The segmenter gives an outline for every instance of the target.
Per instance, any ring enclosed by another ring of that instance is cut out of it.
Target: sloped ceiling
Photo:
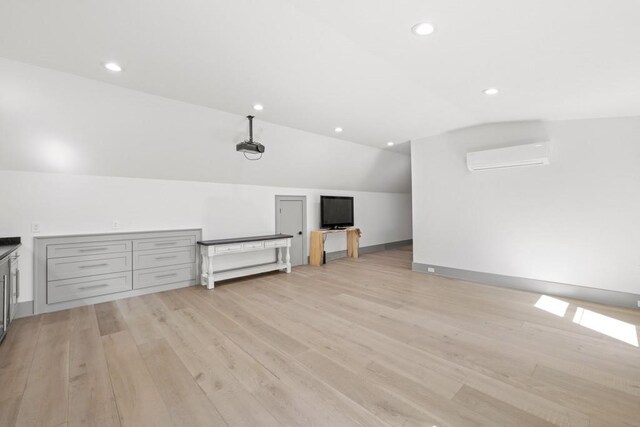
[[[0,3],[0,56],[75,74],[150,93],[243,115],[258,101],[266,107],[259,115],[262,120],[386,149],[386,141],[402,142],[476,124],[497,121],[640,115],[640,1],[550,0],[525,1],[501,0],[402,0],[299,1],[289,0],[184,0],[180,1],[160,0],[5,0]],[[418,37],[410,32],[411,25],[425,20],[433,23],[437,30],[429,37]],[[126,69],[120,74],[107,73],[101,63],[115,59]],[[493,85],[502,91],[495,98],[482,95],[482,90]],[[333,133],[336,126],[345,128],[340,135]]]

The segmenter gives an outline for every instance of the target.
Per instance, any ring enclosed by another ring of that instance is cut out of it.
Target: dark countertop
[[[197,242],[198,244],[206,246],[213,245],[227,244],[247,242],[265,240],[273,240],[287,238],[291,238],[294,236],[283,234],[277,234],[271,235],[258,236],[235,238],[214,240],[200,241]]]
[[[0,238],[0,260],[6,257],[21,246],[21,241],[20,237],[8,237],[6,238]]]

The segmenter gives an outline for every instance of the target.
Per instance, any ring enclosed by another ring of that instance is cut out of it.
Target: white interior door
[[[300,265],[304,264],[304,234],[306,230],[304,214],[305,214],[305,199],[287,199],[279,198],[277,205],[277,228],[280,233],[293,236],[292,243],[290,250],[291,262],[292,266]]]

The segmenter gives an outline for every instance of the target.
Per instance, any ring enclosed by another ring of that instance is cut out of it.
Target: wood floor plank
[[[171,311],[186,308],[187,306],[183,299],[176,297],[174,292],[161,292],[154,295]]]
[[[163,310],[167,310],[163,304],[159,309],[157,306],[151,306],[148,301],[141,298],[130,298],[117,301],[119,309],[125,319],[127,327],[137,345],[163,338],[161,327],[165,324],[167,320]]]
[[[305,311],[304,316],[294,312],[291,316],[291,321],[286,320],[286,309],[289,304],[282,305],[275,301],[267,302],[263,308],[250,301],[245,300],[248,309],[255,313],[265,313],[266,307],[279,306],[278,312],[269,311],[269,319],[274,325],[308,343],[310,347],[359,376],[421,407],[429,401],[427,412],[437,418],[451,422],[455,425],[492,425],[491,421],[480,415],[472,412],[450,400],[464,384],[444,377],[436,371],[427,371],[414,364],[382,358],[371,348],[361,347],[349,340],[345,340],[333,333],[331,322],[320,316],[314,317],[313,311]],[[309,323],[301,325],[306,319]],[[219,292],[223,298],[224,292]]]
[[[236,325],[226,325],[223,331],[224,335],[244,351],[250,354],[255,361],[274,375],[278,380],[277,384],[269,383],[264,387],[259,385],[254,391],[260,399],[268,400],[272,399],[283,400],[287,405],[284,410],[296,425],[352,425],[356,424],[373,425],[381,424],[371,413],[345,399],[309,373],[293,359],[289,358],[285,354]],[[209,321],[208,315],[218,310],[210,306],[200,307],[204,310],[199,312]],[[212,318],[219,318],[220,312]],[[215,327],[216,323],[210,323]]]
[[[279,353],[254,337],[240,332],[235,332],[230,335],[231,339],[244,349],[249,351],[255,359],[273,373],[286,388],[291,402],[295,405],[296,419],[309,421],[304,423],[298,420],[297,424],[326,425],[382,425],[380,421],[364,408],[345,398],[316,377],[310,371],[305,369],[294,360]],[[270,388],[261,388],[257,391],[260,395],[266,393],[271,394],[275,391]]]
[[[205,374],[196,379],[205,382],[220,375],[222,367],[226,368],[233,377],[260,405],[256,412],[238,416],[240,420],[257,416],[262,412],[260,406],[267,408],[268,412],[277,420],[280,425],[308,425],[307,418],[301,415],[296,403],[295,389],[281,382],[277,376],[214,327],[207,321],[206,316],[195,311],[191,308],[176,311],[174,315],[179,325],[189,325],[192,332],[198,340],[204,343],[204,352],[198,351],[199,356],[197,362],[189,365],[199,371],[194,375]],[[230,421],[238,417],[233,414],[235,408],[216,400],[217,406],[227,414],[226,420]],[[248,399],[244,408],[248,411],[254,404],[253,399]],[[214,374],[207,374],[207,369],[211,370],[208,360],[214,364]],[[270,417],[266,417],[267,424]],[[239,402],[244,403],[245,399]],[[233,386],[233,382],[228,383]],[[246,425],[242,423],[237,425]]]
[[[452,334],[438,332],[434,334],[420,326],[413,323],[384,316],[365,310],[366,304],[362,301],[359,307],[342,303],[334,299],[328,300],[313,301],[314,307],[356,324],[364,328],[387,336],[393,339],[426,351],[445,359],[455,359],[457,363],[487,374],[514,375],[531,373],[535,367],[535,362],[527,357],[521,363],[516,357],[504,352],[500,352],[496,346],[490,346],[481,338],[468,335],[465,340],[460,340],[458,346],[453,340]],[[307,299],[303,290],[295,290],[299,299]]]
[[[175,299],[182,299],[187,308],[178,310],[169,314],[170,321],[164,322],[156,328],[158,333],[166,338],[176,352],[186,364],[192,375],[226,420],[235,425],[270,425],[271,415],[277,416],[277,425],[307,425],[297,422],[298,418],[292,415],[291,404],[291,397],[282,385],[275,383],[279,379],[209,323],[207,317],[227,331],[236,330],[239,326],[216,311],[211,311],[211,306],[192,292],[180,290],[172,294]],[[202,315],[195,311],[197,306],[204,310]],[[270,393],[262,393],[261,389],[268,389]],[[225,370],[230,373],[231,377],[225,374]],[[265,405],[269,407],[269,411],[265,410]]]
[[[212,290],[196,286],[16,320],[0,350],[0,426],[95,425],[267,425],[358,425],[495,426],[499,425],[591,427],[638,425],[640,402],[640,349],[573,322],[573,314],[581,307],[640,328],[640,312],[561,298],[569,304],[566,316],[556,316],[534,306],[541,295],[411,272],[412,254],[407,248],[362,255],[359,259],[341,258],[321,267],[299,266],[289,274],[275,272],[224,282]]]
[[[465,385],[456,395],[454,400],[466,406],[490,419],[495,426],[520,426],[543,427],[553,426],[553,424],[528,413]]]
[[[68,426],[120,426],[119,416],[109,374],[99,330],[93,305],[72,310],[72,322],[70,344],[69,382],[69,401]]]
[[[40,315],[42,325],[46,325],[59,322],[68,322],[71,318],[71,310],[63,310],[61,311],[47,313]]]
[[[27,383],[22,399],[16,425],[21,426],[37,425],[42,426],[55,426],[66,424],[68,417],[69,346],[70,336],[69,317],[68,313],[64,316],[56,316],[54,321],[41,325]]]
[[[285,313],[285,307],[279,307],[278,312],[272,309],[280,304],[274,301],[266,303],[263,307],[251,301],[245,299],[242,305],[247,310],[259,316],[262,321],[269,323],[283,332],[305,343],[316,351],[324,355],[360,376],[378,384],[384,388],[402,394],[420,405],[427,397],[432,401],[430,408],[438,405],[453,407],[455,404],[447,404],[463,384],[452,380],[447,380],[434,371],[430,371],[428,375],[420,378],[420,372],[412,365],[407,371],[401,372],[393,369],[390,365],[397,366],[396,362],[388,364],[374,362],[377,353],[358,346],[331,333],[331,324],[326,322],[320,317],[314,317],[314,313],[309,311],[302,315],[295,313],[288,318]],[[228,302],[231,295],[222,288],[218,294],[223,301]],[[417,377],[424,382],[420,384],[412,379]],[[447,408],[459,412],[463,412],[461,408]]]
[[[16,423],[21,402],[22,398],[22,395],[17,395],[19,396],[10,397],[0,401],[0,426],[14,426]]]
[[[257,318],[245,310],[238,304],[234,301],[230,300],[221,301],[218,294],[204,293],[203,296],[209,303],[245,329],[257,336],[262,337],[282,351],[288,354],[297,354],[306,351],[308,347],[284,333]]]
[[[538,366],[527,384],[540,393],[550,397],[550,398],[564,402],[566,406],[571,407],[593,417],[608,420],[613,424],[627,425],[640,424],[638,417],[640,413],[640,400],[638,396],[628,394],[602,386],[591,381],[579,378],[554,369],[543,366]]]
[[[163,339],[148,342],[139,346],[140,352],[149,370],[159,392],[169,412],[173,425],[197,426],[204,425],[226,426],[227,424],[214,406],[207,398],[165,339]]]
[[[115,301],[120,313],[125,320],[127,320],[141,316],[151,315],[148,306],[141,298],[127,298]]]
[[[564,408],[552,402],[518,389],[514,386],[484,375],[436,356],[430,356],[420,350],[398,342],[383,335],[376,334],[372,335],[351,326],[342,319],[338,318],[333,321],[336,325],[333,329],[336,333],[335,337],[342,335],[345,339],[359,344],[389,364],[406,364],[408,369],[418,377],[422,376],[425,382],[433,381],[441,373],[461,382],[468,381],[477,384],[490,393],[503,393],[501,398],[524,410],[536,414],[558,425],[579,426],[588,425],[588,417],[578,412]],[[458,421],[453,425],[474,425],[483,423],[475,417],[470,417],[475,422],[458,420],[461,411],[451,411],[446,419]],[[298,319],[302,317],[304,312],[307,318],[312,312],[311,307],[299,309]],[[325,324],[332,317],[324,311],[320,311],[325,318],[321,323]],[[435,398],[428,403],[433,406]]]
[[[95,311],[101,336],[104,336],[126,330],[126,323],[118,307],[117,302],[108,302],[95,305]]]
[[[165,405],[129,331],[125,330],[102,336],[102,340],[121,424],[133,427],[143,425],[166,426],[172,425],[170,416]]]
[[[227,367],[224,359],[220,357],[218,349],[213,343],[223,346],[222,342],[211,340],[210,333],[201,334],[202,328],[194,322],[195,318],[189,315],[184,315],[183,308],[168,314],[169,320],[163,324],[162,332],[165,338],[196,382],[229,425],[248,425],[277,426],[281,424],[240,382],[230,371]],[[231,351],[225,347],[225,352]]]
[[[467,383],[485,393],[502,400],[514,406],[555,424],[565,426],[588,426],[589,418],[584,414],[518,388],[519,385],[505,382],[508,378],[495,374],[491,377],[491,371],[475,370],[471,367],[459,364],[444,357],[432,354],[386,335],[378,333],[375,329],[357,325],[352,325],[342,316],[337,314],[335,310],[329,310],[304,302],[305,296],[294,291],[297,304],[305,306],[307,310],[318,310],[329,318],[335,316],[335,320],[344,324],[343,333],[352,340],[397,360],[408,360],[427,369],[436,370],[459,381]],[[288,292],[288,288],[280,287],[281,291]]]
[[[361,377],[333,362],[327,358],[314,351],[308,351],[295,357],[310,369],[317,372],[322,372],[325,381],[353,401],[366,408],[384,421],[392,425],[412,425],[419,426],[442,423],[442,420],[437,419],[425,412],[403,400],[398,398],[373,384],[368,382]]]
[[[419,317],[405,311],[390,310],[368,301],[359,300],[347,295],[340,295],[331,299],[328,303],[345,310],[339,312],[358,320],[358,323],[369,328],[373,328],[389,336],[403,341],[413,346],[449,359],[454,359],[459,363],[484,372],[491,371],[507,376],[516,375],[527,375],[532,373],[536,365],[536,360],[526,352],[508,343],[472,333],[455,326],[450,323],[438,322],[434,318],[424,323]]]
[[[151,315],[142,315],[127,320],[127,327],[137,345],[163,338],[162,329],[162,324],[165,321],[161,321],[157,318]]]
[[[403,381],[398,377],[405,377],[409,383],[414,380],[419,381],[422,386],[430,388],[433,392],[446,399],[452,398],[462,386],[462,382],[442,375],[435,371],[428,371],[417,365],[404,360],[400,364],[398,359],[386,357],[384,353],[378,352],[376,348],[361,344],[356,341],[345,336],[341,331],[355,327],[346,323],[341,323],[311,310],[302,309],[294,304],[279,305],[273,300],[263,297],[263,311],[268,307],[270,311],[264,311],[264,315],[269,316],[269,320],[290,333],[297,336],[317,351],[327,356],[362,375],[373,375],[387,379],[393,378],[398,381]],[[251,310],[255,312],[260,312],[261,308],[253,303]]]
[[[21,397],[26,386],[30,371],[39,335],[41,323],[41,317],[37,316],[25,318],[14,321],[3,343],[0,347],[0,402],[17,397]]]

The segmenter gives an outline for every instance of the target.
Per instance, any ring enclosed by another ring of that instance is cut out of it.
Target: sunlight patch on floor
[[[569,303],[546,295],[542,295],[536,303],[535,306],[537,308],[543,310],[560,317],[564,317],[566,313]]]
[[[636,326],[616,319],[611,317],[578,307],[575,315],[572,321],[575,323],[637,347],[639,346]]]

